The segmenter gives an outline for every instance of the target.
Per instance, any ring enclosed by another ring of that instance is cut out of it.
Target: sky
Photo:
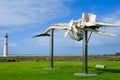
[[[67,23],[71,20],[76,20],[81,18],[83,12],[84,13],[91,13],[96,15],[97,17],[97,21],[100,22],[104,22],[116,24],[120,25],[120,0],[0,0],[0,56],[4,55],[3,54],[4,34],[7,33],[9,34],[9,55],[12,56],[25,56],[23,55],[31,56],[29,55],[37,56],[35,55],[41,56],[45,56],[50,54],[50,41],[49,37],[31,38],[35,35],[44,32],[50,25],[60,23]],[[89,41],[89,48],[88,55],[97,55],[110,54],[114,54],[118,52],[120,52],[120,26],[118,27],[104,27],[99,29],[101,30],[112,33],[117,35],[117,37],[113,37],[100,35],[95,33],[93,33],[90,40]],[[82,45],[82,41],[75,41],[68,37],[64,39],[64,35],[65,31],[63,30],[55,30],[54,41],[54,55],[64,56],[65,55],[82,55],[83,51]]]

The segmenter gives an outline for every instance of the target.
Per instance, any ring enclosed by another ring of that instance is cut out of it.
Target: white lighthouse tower
[[[8,55],[8,33],[5,33],[4,36],[4,48],[3,53],[3,57],[7,57]]]

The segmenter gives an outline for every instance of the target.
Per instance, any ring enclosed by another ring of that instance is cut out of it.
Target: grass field
[[[54,64],[55,68],[57,68],[59,69],[47,70],[43,68],[48,68],[49,66],[49,62],[42,61],[44,62],[0,62],[0,80],[120,80],[120,62],[118,61],[92,61],[88,62],[88,71],[93,73],[97,73],[99,75],[95,76],[86,76],[88,77],[82,76],[79,77],[72,75],[77,72],[82,72],[82,62],[78,61],[55,61]],[[106,65],[106,68],[104,69],[96,69],[95,66],[97,64],[101,64]]]

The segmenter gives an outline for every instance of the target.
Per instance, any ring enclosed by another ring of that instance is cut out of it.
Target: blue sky
[[[48,37],[34,38],[31,37],[35,35],[43,32],[51,25],[57,23],[64,23],[68,22],[73,19],[74,20],[80,19],[83,12],[96,14],[97,16],[97,21],[112,23],[120,25],[120,0],[0,0],[0,55],[2,55],[3,51],[3,37],[5,32],[9,33],[9,55],[49,55],[49,42],[50,42]],[[93,33],[91,38],[89,42],[89,55],[94,54],[112,54],[118,52],[120,52],[120,30],[119,32],[120,27],[115,28],[111,27],[109,28],[101,28],[101,30],[112,33],[117,34],[117,37],[104,36]],[[82,41],[79,42],[71,40],[69,37],[65,38],[64,37],[64,32],[66,31],[59,30],[55,30],[55,50],[54,48],[55,55],[82,55]]]

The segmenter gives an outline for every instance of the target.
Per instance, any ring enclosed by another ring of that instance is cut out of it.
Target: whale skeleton
[[[99,28],[102,27],[117,27],[118,25],[106,23],[98,22],[96,22],[96,15],[94,14],[87,13],[83,13],[82,16],[82,18],[77,20],[72,20],[68,23],[60,23],[51,25],[44,33],[36,35],[33,37],[46,36],[50,36],[49,31],[53,29],[57,29],[66,30],[64,37],[65,35],[65,37],[69,36],[74,40],[75,40],[79,41],[83,39],[83,31],[87,31],[94,32],[98,34],[110,36],[114,36],[113,37],[117,35],[109,33],[108,32],[100,31]]]

